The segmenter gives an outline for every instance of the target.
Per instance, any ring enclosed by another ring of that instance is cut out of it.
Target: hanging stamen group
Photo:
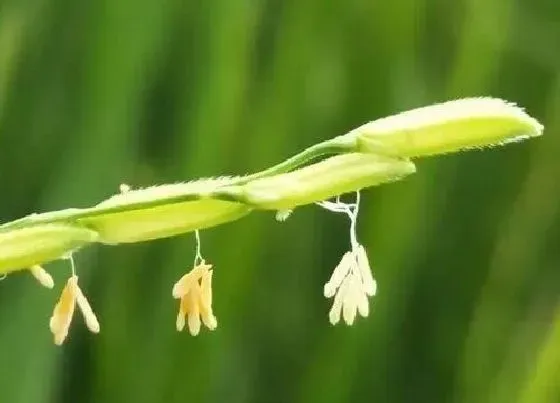
[[[49,324],[50,329],[54,336],[54,340],[55,344],[60,345],[64,342],[68,335],[69,329],[75,309],[76,303],[84,318],[87,328],[94,333],[99,333],[100,329],[99,323],[87,299],[78,285],[78,277],[76,273],[73,259],[70,255],[70,259],[72,270],[72,275],[68,280],[55,307],[51,318]]]
[[[356,226],[361,193],[357,192],[356,200],[354,204],[343,203],[338,196],[335,202],[324,201],[316,204],[330,211],[347,214],[350,219],[350,238],[351,250],[345,253],[340,262],[334,270],[329,280],[324,287],[324,297],[329,298],[335,297],[329,314],[329,319],[332,325],[337,324],[342,316],[346,324],[352,325],[358,312],[363,317],[367,317],[369,313],[369,304],[368,297],[376,295],[377,284],[373,277],[365,249],[357,240]]]
[[[196,253],[193,265],[193,269],[178,280],[173,287],[172,294],[174,298],[180,300],[179,311],[176,321],[176,327],[178,331],[182,331],[187,323],[189,331],[193,337],[199,333],[201,325],[201,321],[208,329],[213,330],[217,328],[217,320],[212,311],[212,265],[206,263],[201,254],[199,230],[195,231],[196,243]]]

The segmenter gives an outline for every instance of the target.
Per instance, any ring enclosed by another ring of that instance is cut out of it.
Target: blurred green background
[[[135,187],[224,174],[243,174],[270,166],[314,143],[346,132],[370,119],[457,97],[490,95],[516,102],[546,125],[544,138],[483,152],[473,152],[418,161],[418,173],[401,182],[364,191],[358,236],[368,251],[379,287],[369,318],[349,327],[329,325],[327,315],[331,302],[322,297],[322,286],[349,245],[347,218],[312,207],[298,209],[286,223],[278,224],[272,214],[260,213],[201,233],[204,257],[214,264],[214,308],[220,327],[195,337],[174,331],[177,304],[171,297],[171,285],[190,267],[195,249],[193,235],[114,248],[93,245],[76,256],[82,286],[101,320],[102,332],[97,336],[88,333],[77,315],[66,345],[54,347],[47,321],[70,268],[64,261],[48,265],[58,284],[53,292],[40,287],[27,275],[12,275],[0,283],[0,403],[179,402],[396,402],[537,403],[560,402],[560,156],[560,2],[556,0],[396,0],[392,1],[258,0],[185,1],[177,0],[1,0],[0,5],[0,223],[34,212],[91,205],[115,192],[123,181]]]

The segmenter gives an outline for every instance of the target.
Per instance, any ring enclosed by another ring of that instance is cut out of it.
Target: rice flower
[[[100,330],[100,326],[96,316],[93,311],[86,297],[85,297],[78,284],[78,276],[72,275],[67,282],[55,307],[49,324],[50,329],[54,336],[54,340],[55,344],[60,345],[64,342],[68,335],[69,329],[75,309],[76,302],[84,318],[87,328],[92,332],[97,334]]]
[[[369,303],[368,298],[376,295],[377,285],[373,277],[365,250],[362,245],[358,244],[352,250],[345,253],[340,262],[333,272],[331,277],[324,287],[324,297],[329,298],[334,297],[334,301],[331,309],[329,313],[329,319],[331,324],[335,325],[340,321],[341,315],[347,325],[352,325],[358,312],[363,317],[367,317],[369,313]]]
[[[179,311],[176,321],[176,327],[178,331],[182,331],[187,323],[190,334],[195,336],[199,333],[201,325],[201,321],[208,329],[213,330],[217,328],[217,320],[212,311],[212,269],[212,265],[206,264],[203,259],[200,264],[196,265],[192,270],[175,283],[172,292],[173,297],[180,300]]]

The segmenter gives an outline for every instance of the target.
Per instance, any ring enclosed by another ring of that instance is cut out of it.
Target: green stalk
[[[190,182],[162,185],[121,192],[89,208],[70,209],[31,215],[0,226],[0,236],[4,243],[0,260],[0,273],[22,268],[22,262],[39,263],[67,256],[78,248],[92,242],[111,244],[138,242],[173,236],[226,223],[243,217],[255,209],[268,210],[285,210],[327,199],[338,195],[397,180],[415,172],[416,168],[409,158],[433,155],[503,144],[541,135],[543,128],[538,122],[516,106],[498,99],[486,98],[474,98],[449,102],[417,109],[367,123],[348,133],[312,146],[280,163],[262,171],[246,176],[203,179]],[[52,246],[42,252],[35,245],[44,245],[46,238]],[[9,245],[17,245],[17,250],[12,253]],[[321,161],[313,161],[324,156],[329,156]]]

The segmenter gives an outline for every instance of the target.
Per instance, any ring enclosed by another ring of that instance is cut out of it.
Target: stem
[[[0,233],[11,230],[34,225],[73,222],[79,225],[78,221],[106,214],[114,214],[127,211],[150,208],[168,204],[199,200],[210,197],[216,199],[234,202],[243,202],[238,199],[233,186],[245,184],[253,180],[288,172],[321,155],[342,153],[351,151],[354,147],[356,141],[340,136],[312,146],[298,154],[272,167],[256,173],[236,179],[208,194],[201,194],[193,193],[153,199],[153,200],[129,203],[124,205],[110,206],[95,206],[90,208],[76,209],[68,209],[52,212],[32,215],[7,223],[0,225]]]
[[[274,166],[259,172],[245,176],[236,181],[231,185],[241,185],[254,180],[275,175],[289,172],[314,159],[324,155],[333,154],[340,154],[354,150],[355,146],[355,139],[344,136],[340,136],[312,146],[282,162]]]

